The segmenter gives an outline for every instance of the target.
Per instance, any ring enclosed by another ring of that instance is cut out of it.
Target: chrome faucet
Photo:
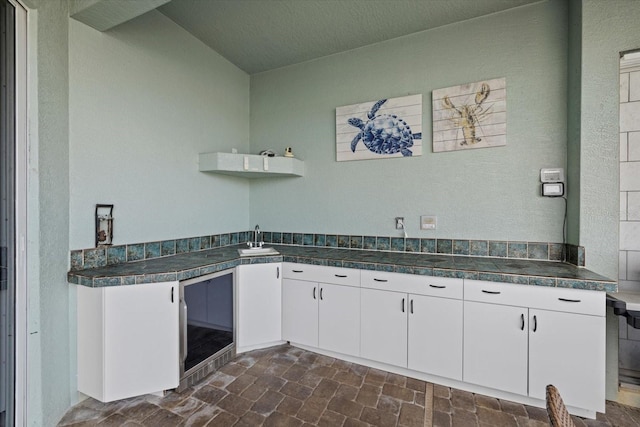
[[[259,226],[260,225],[256,225],[254,229],[253,236],[253,242],[248,242],[248,246],[251,248],[259,248],[263,246],[264,242],[259,240],[259,237],[261,233]]]

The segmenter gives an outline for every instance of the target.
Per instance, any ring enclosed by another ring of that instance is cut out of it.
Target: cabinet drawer
[[[383,272],[364,270],[361,273],[361,286],[366,288],[386,290],[409,293],[420,295],[434,296],[459,299],[462,299],[463,293],[463,279],[447,278],[408,274]]]
[[[321,266],[307,264],[287,263],[283,263],[283,277],[287,279],[292,279],[324,283],[354,286],[360,287],[360,270],[345,268]]]
[[[605,293],[596,291],[543,287],[472,280],[464,280],[464,299],[468,301],[474,301],[517,306],[573,313],[601,316],[605,316]]]

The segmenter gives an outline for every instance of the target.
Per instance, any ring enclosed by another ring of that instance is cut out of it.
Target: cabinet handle
[[[413,314],[414,312],[414,300],[412,300],[414,299],[410,300],[410,313]]]
[[[280,270],[278,266],[277,269],[277,278],[279,279],[280,272],[278,271]]]
[[[305,271],[301,270],[292,270],[292,272],[297,273],[302,273]]]
[[[174,287],[171,287],[171,303],[175,302],[174,301]]]
[[[535,314],[533,317],[534,324],[533,327],[533,332],[536,332],[537,330],[537,317]]]
[[[482,292],[487,294],[498,295],[496,294],[501,294],[501,292],[499,291],[492,291],[484,290],[483,288]]]
[[[578,303],[582,301],[578,299],[570,299],[562,298],[558,298],[558,300],[565,302]]]
[[[447,287],[443,285],[435,285],[432,284],[428,285],[432,288],[441,289],[443,289]]]
[[[316,297],[316,288],[314,285],[313,292],[313,298],[315,301]]]
[[[404,314],[405,310],[405,298],[403,298],[402,301],[402,311]]]
[[[384,279],[382,279],[374,278],[374,281],[379,282],[388,282],[388,280]]]
[[[320,300],[323,300],[323,288],[320,288]]]
[[[335,277],[342,278],[346,278],[347,276],[348,275],[343,275],[335,274]]]
[[[525,325],[525,321],[524,314],[521,314],[521,330],[524,330]]]

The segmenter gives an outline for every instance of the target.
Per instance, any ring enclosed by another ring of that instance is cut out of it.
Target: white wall
[[[229,151],[235,147],[241,152],[249,150],[249,77],[159,12],[152,11],[103,34],[70,18],[69,27],[69,94],[70,148],[70,248],[75,249],[94,247],[94,210],[97,203],[114,204],[114,244],[120,244],[205,235],[246,229],[249,216],[249,184],[246,180],[198,172],[198,152]]]
[[[446,26],[305,63],[251,76],[251,146],[253,153],[270,147],[280,152],[287,146],[293,147],[294,153],[305,161],[306,173],[304,178],[257,182],[251,186],[251,223],[259,223],[264,229],[282,231],[402,236],[394,229],[394,216],[404,216],[410,237],[425,237],[525,241],[562,242],[563,200],[540,197],[539,170],[543,167],[564,167],[566,163],[567,9],[565,1],[542,2],[471,20]],[[423,155],[419,157],[345,162],[336,162],[335,108],[340,106],[417,93],[423,94]],[[507,77],[507,146],[503,147],[441,153],[432,153],[431,96],[432,90],[499,77]],[[438,215],[438,228],[435,232],[419,230],[419,216],[425,214]]]

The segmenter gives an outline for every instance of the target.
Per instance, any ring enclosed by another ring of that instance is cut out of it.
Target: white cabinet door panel
[[[464,301],[464,348],[463,381],[522,395],[527,395],[527,379],[528,339],[527,334],[528,312],[526,308],[466,301]]]
[[[529,396],[544,400],[546,384],[554,384],[559,390],[566,405],[588,408],[601,412],[605,411],[605,340],[606,318],[586,315],[531,309],[529,325]]]
[[[427,373],[462,381],[463,308],[463,302],[459,300],[416,295],[409,295],[408,346],[408,368]]]
[[[371,289],[361,289],[361,340],[360,355],[364,358],[403,367],[407,367],[407,294]]]
[[[266,264],[254,264],[237,266],[237,293],[236,297],[237,317],[236,345],[240,352],[245,349],[282,340],[281,309],[282,298],[281,293],[281,263],[270,263]]]
[[[320,283],[319,299],[319,348],[355,356],[359,356],[360,344],[360,288]]]
[[[283,279],[282,284],[282,339],[295,343],[316,347],[318,347],[318,288],[317,283],[298,280],[288,279]]]
[[[104,294],[104,391],[103,402],[111,401],[174,388],[179,384],[179,337],[178,308],[179,290],[177,282],[168,282],[105,288],[100,289]]]

